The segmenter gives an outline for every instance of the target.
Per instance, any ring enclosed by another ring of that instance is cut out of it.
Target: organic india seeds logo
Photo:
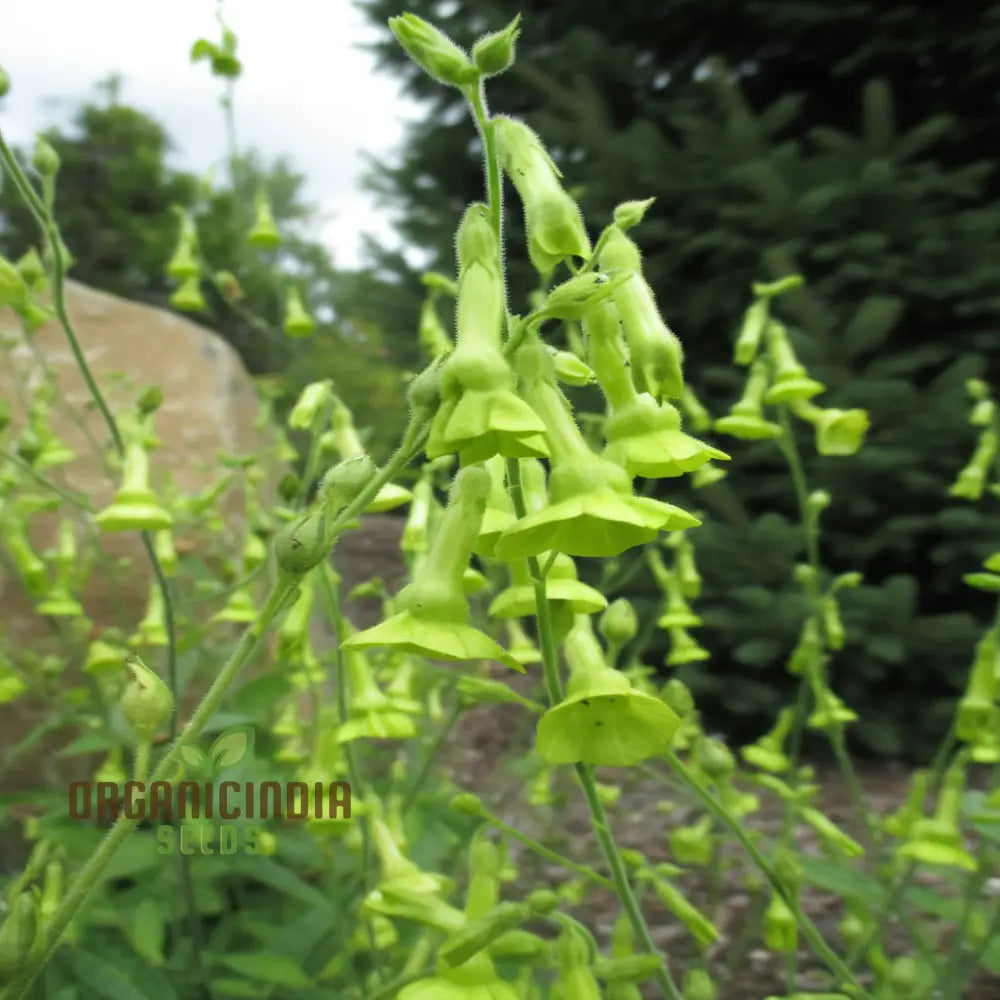
[[[255,731],[249,726],[234,726],[222,732],[207,750],[192,744],[181,745],[179,770],[172,780],[141,781],[79,781],[69,784],[69,818],[107,824],[120,816],[155,825],[161,853],[171,853],[178,847],[185,853],[216,853],[212,844],[217,836],[220,854],[236,853],[241,842],[248,853],[264,853],[273,836],[258,828],[249,827],[246,821],[347,820],[351,817],[350,785],[346,782],[262,781],[237,781],[224,775],[235,767],[251,763]]]

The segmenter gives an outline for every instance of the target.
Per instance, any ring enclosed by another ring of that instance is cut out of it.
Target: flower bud
[[[444,84],[460,87],[475,83],[480,72],[465,52],[441,31],[426,21],[411,13],[406,13],[389,19],[390,30],[413,61],[434,79]]]
[[[28,892],[23,892],[15,898],[8,914],[0,927],[0,986],[4,986],[13,979],[23,966],[34,944],[38,926],[38,908],[36,894]]]
[[[703,969],[690,969],[685,973],[683,981],[683,994],[684,1000],[715,1000],[715,987],[708,972]]]
[[[282,528],[275,540],[275,550],[278,566],[283,572],[293,575],[303,575],[319,564],[328,556],[331,547],[326,516],[322,510],[313,510]]]
[[[652,197],[647,199],[628,201],[620,204],[614,209],[613,218],[615,226],[624,232],[640,223],[643,219],[646,212],[654,202],[656,198]]]
[[[321,381],[313,382],[305,386],[290,413],[287,420],[288,426],[293,429],[302,430],[310,430],[325,404],[333,398],[332,382],[329,378]]]
[[[452,809],[460,813],[471,816],[480,817],[486,816],[487,812],[480,798],[472,793],[461,793],[453,798],[450,804]]]
[[[43,178],[53,178],[60,168],[60,158],[50,143],[44,137],[38,136],[32,160],[32,164]]]
[[[352,502],[369,484],[377,473],[377,468],[369,456],[365,452],[343,460],[327,471],[320,484],[319,495],[324,508],[330,513],[338,512],[344,506]]]
[[[471,53],[473,62],[478,70],[485,76],[495,76],[505,71],[513,64],[515,56],[515,43],[520,33],[519,23],[521,14],[518,14],[502,31],[489,34],[478,41],[474,46]]]
[[[411,380],[407,394],[412,419],[416,422],[421,423],[429,421],[437,410],[441,399],[441,362],[435,361],[424,369]]]
[[[556,379],[565,384],[580,387],[589,385],[595,381],[594,373],[589,366],[576,355],[567,351],[561,351],[550,348],[554,364]]]
[[[19,271],[7,258],[0,255],[0,306],[24,306],[27,302],[27,290],[24,279]]]
[[[136,656],[128,656],[125,663],[132,673],[134,679],[126,688],[120,703],[125,719],[142,741],[150,741],[160,727],[166,724],[174,711],[174,698],[169,688],[160,677],[151,670]]]
[[[638,631],[638,618],[634,608],[630,602],[624,598],[619,598],[612,602],[602,614],[599,624],[600,633],[610,642],[617,644],[624,644],[634,638]]]

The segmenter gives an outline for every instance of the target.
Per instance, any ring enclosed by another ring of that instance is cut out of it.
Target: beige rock
[[[187,319],[70,282],[67,288],[67,309],[86,359],[113,412],[133,411],[140,390],[150,384],[160,385],[165,401],[155,416],[155,429],[163,444],[151,454],[153,486],[162,486],[166,471],[179,490],[190,495],[215,482],[223,471],[216,454],[246,455],[274,447],[274,432],[254,427],[259,413],[258,395],[236,352],[215,333]],[[63,488],[83,494],[97,511],[112,500],[120,474],[107,466],[109,434],[91,399],[62,328],[53,320],[26,339],[12,311],[0,310],[0,396],[11,404],[14,428],[23,425],[27,407],[40,386],[51,380],[57,388],[50,421],[57,435],[79,456],[73,462],[47,470],[44,476]],[[130,628],[143,616],[151,573],[138,534],[98,534],[87,516],[80,518],[81,551],[95,538],[110,557],[130,556],[131,566],[123,573],[95,570],[81,599],[88,617],[99,627],[127,621]],[[58,639],[57,622],[38,615],[17,579],[5,570],[0,562],[0,642],[6,650],[31,649],[72,656]],[[243,534],[243,491],[235,487],[225,496],[225,531],[206,537],[178,536],[178,548],[213,547],[206,556],[239,555]],[[66,761],[52,756],[50,743],[21,758],[12,770],[0,776],[0,793],[66,778]],[[23,698],[0,708],[0,753],[17,742],[46,716],[50,706]],[[54,543],[58,519],[73,509],[66,503],[58,513],[36,517],[30,538],[39,553]],[[273,503],[278,464],[269,460],[260,494],[265,509]],[[81,664],[66,664],[72,674]]]

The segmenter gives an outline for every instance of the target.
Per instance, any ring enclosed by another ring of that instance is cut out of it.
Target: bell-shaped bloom
[[[293,285],[286,290],[285,307],[282,328],[287,336],[293,338],[304,338],[312,336],[318,328],[317,322],[304,306],[299,289]]]
[[[779,713],[778,719],[771,731],[754,743],[742,748],[741,754],[746,762],[765,771],[777,774],[790,770],[791,764],[784,751],[784,744],[794,722],[795,710],[787,707]]]
[[[172,307],[183,312],[200,312],[207,309],[207,305],[201,290],[200,280],[198,276],[194,275],[184,279],[171,295],[169,301]]]
[[[512,502],[505,486],[505,462],[501,456],[497,455],[486,461],[485,465],[491,477],[491,487],[483,520],[474,550],[477,555],[492,557],[496,543],[502,533],[516,522],[516,516]]]
[[[679,339],[664,321],[658,309],[653,291],[643,276],[640,250],[635,243],[621,231],[612,226],[605,239],[599,262],[602,270],[613,272],[632,272],[632,279],[618,286],[613,295],[613,301],[620,318],[628,346],[632,377],[638,390],[649,394],[657,403],[666,399],[680,399],[684,392],[683,367],[684,353]]]
[[[122,484],[111,504],[93,517],[103,532],[137,531],[156,531],[171,527],[174,522],[172,515],[164,507],[150,486],[148,454],[137,430],[133,429],[126,444]]]
[[[551,378],[551,360],[543,347],[531,343],[519,353],[519,358],[531,351],[526,367],[542,364],[540,376],[526,378],[523,393],[546,423],[553,452],[553,469],[549,483],[550,505],[527,515],[502,534],[495,546],[496,558],[509,561],[553,550],[573,556],[608,557],[653,540],[660,531],[700,525],[698,519],[672,504],[634,496],[629,475],[617,465],[594,454],[584,440],[562,394]]]
[[[166,266],[166,272],[169,277],[180,281],[198,276],[202,272],[196,256],[197,242],[197,233],[194,221],[188,212],[180,210],[181,225],[176,246],[174,252]]]
[[[456,452],[464,465],[480,462],[498,454],[507,457],[547,457],[546,424],[514,390],[514,375],[499,346],[504,309],[504,293],[497,246],[485,206],[475,202],[465,213],[457,237],[460,268],[456,317],[457,331],[455,352],[444,362],[441,374],[441,403],[432,423],[426,449],[429,459]]]
[[[711,862],[713,852],[712,817],[704,814],[695,824],[674,828],[668,834],[668,843],[675,860],[683,865],[705,866]]]
[[[698,643],[688,632],[685,627],[673,626],[668,629],[671,643],[671,649],[664,661],[665,665],[672,667],[710,659],[711,654]]]
[[[974,661],[965,692],[959,702],[955,718],[955,734],[961,741],[972,742],[978,740],[982,731],[996,724],[997,698],[1000,693],[1000,652],[995,631],[991,630],[982,637],[977,645]]]
[[[75,530],[72,522],[66,519],[60,521],[56,558],[56,571],[53,582],[44,599],[35,608],[41,614],[56,617],[82,617],[84,613],[82,605],[72,596],[71,590],[77,555],[77,548]]]
[[[500,978],[490,958],[485,953],[481,953],[454,969],[442,964],[437,975],[415,981],[402,988],[397,995],[398,1000],[522,1000],[522,996],[511,984]]]
[[[934,815],[930,818],[921,818],[915,821],[909,831],[907,841],[897,850],[900,857],[933,865],[957,868],[972,872],[977,870],[976,860],[964,845],[960,824],[961,805],[965,784],[964,763],[952,766],[945,774]]]
[[[281,244],[282,238],[276,227],[269,198],[265,190],[261,189],[256,192],[254,200],[255,217],[253,226],[247,235],[247,240],[252,246],[268,250],[274,249]]]
[[[40,597],[47,593],[51,585],[48,569],[45,562],[33,549],[27,534],[23,517],[8,516],[4,528],[6,546],[27,592],[33,597]]]
[[[490,476],[482,466],[468,466],[459,472],[453,484],[449,505],[436,532],[430,549],[411,582],[397,595],[394,604],[398,612],[380,624],[350,637],[343,644],[344,648],[360,649],[384,646],[426,657],[453,661],[495,659],[520,672],[525,669],[492,639],[469,624],[469,610],[462,584],[463,575],[479,533],[490,485]]]
[[[506,628],[508,641],[507,646],[508,652],[523,665],[527,666],[532,663],[537,663],[542,661],[541,653],[525,632],[518,619],[509,619],[506,623]]]
[[[566,921],[561,935],[556,944],[556,953],[559,963],[559,969],[550,994],[553,1000],[602,1000],[602,993],[595,976],[592,964],[591,947],[578,928]]]
[[[815,677],[814,682],[814,695],[816,706],[809,718],[807,724],[810,728],[822,730],[835,730],[856,721],[858,717],[856,713],[844,704],[842,700],[828,688],[824,686]]]
[[[441,875],[422,871],[416,864],[404,855],[384,820],[374,811],[369,820],[373,839],[380,864],[380,877],[376,887],[365,897],[362,908],[363,912],[411,920],[451,933],[459,929],[465,922],[464,914],[444,901],[442,897],[453,888],[453,880]]]
[[[767,420],[763,412],[763,398],[768,386],[769,372],[767,362],[763,359],[758,359],[750,367],[742,396],[733,406],[727,415],[715,421],[715,429],[721,433],[742,439],[749,440],[776,438],[781,436],[782,432],[780,425]]]
[[[998,452],[998,437],[994,428],[988,427],[981,432],[975,452],[967,465],[960,471],[956,480],[949,490],[949,495],[973,501],[979,500],[982,496],[989,478],[993,462]]]
[[[626,353],[617,311],[613,304],[597,306],[583,321],[593,365],[612,411],[605,423],[604,432],[607,442],[605,457],[622,465],[629,474],[652,478],[679,476],[695,470],[713,458],[725,460],[729,458],[725,453],[686,434],[681,429],[681,413],[669,403],[658,404],[650,393],[636,391],[625,362]]]
[[[768,354],[774,367],[774,380],[764,396],[764,402],[770,405],[782,403],[790,403],[807,400],[824,391],[825,387],[820,383],[810,378],[805,368],[798,360],[788,340],[784,325],[772,318],[767,325],[766,332]]]
[[[212,617],[212,623],[249,623],[255,621],[259,616],[259,610],[253,595],[247,587],[241,587],[231,592],[224,607]]]
[[[562,260],[569,258],[589,258],[591,247],[579,207],[561,186],[561,173],[545,149],[541,139],[523,122],[503,116],[495,116],[491,122],[502,167],[515,187],[523,205],[529,257],[536,270],[543,275],[551,274]]]
[[[545,590],[548,603],[558,606],[565,604],[575,613],[595,614],[607,607],[607,600],[599,591],[579,581],[574,561],[568,556],[557,554],[545,580]],[[535,592],[525,562],[511,563],[511,584],[494,599],[488,610],[490,616],[498,618],[528,618],[536,614]],[[541,561],[546,561],[544,554]]]
[[[146,611],[136,630],[129,638],[129,645],[156,646],[168,646],[168,635],[166,625],[165,607],[162,590],[154,580],[150,585]]]
[[[822,456],[844,456],[856,454],[860,449],[870,425],[870,418],[864,409],[824,409],[813,405],[806,400],[793,404],[792,410],[796,416],[812,424],[815,429],[816,450]]]
[[[536,750],[541,758],[550,764],[586,763],[603,766],[630,766],[662,753],[669,747],[680,721],[674,712],[661,700],[633,689],[625,675],[607,666],[588,617],[580,614],[563,647],[571,674],[564,700],[549,710],[539,722],[536,737]]]
[[[337,737],[340,742],[350,742],[360,738],[381,739],[410,739],[417,733],[413,716],[421,711],[421,706],[410,699],[401,699],[397,701],[378,687],[365,653],[359,650],[345,650],[344,661],[348,672],[350,697],[349,718],[338,727]]]
[[[930,788],[932,773],[929,769],[917,769],[911,776],[906,798],[902,805],[882,820],[882,826],[890,835],[898,839],[904,839],[908,837],[915,823],[924,816],[924,803]]]

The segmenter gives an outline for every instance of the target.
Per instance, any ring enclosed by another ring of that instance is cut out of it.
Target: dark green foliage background
[[[810,486],[827,488],[835,501],[824,517],[823,560],[831,571],[861,570],[866,584],[842,599],[849,643],[833,664],[834,687],[864,718],[855,730],[856,750],[923,757],[942,731],[993,603],[960,583],[1000,541],[996,499],[975,506],[948,498],[948,486],[975,446],[962,382],[973,374],[997,380],[1000,354],[1000,187],[994,131],[1000,109],[1000,4],[940,6],[903,3],[729,2],[435,2],[415,0],[405,8],[431,20],[464,46],[523,12],[518,62],[510,73],[489,83],[492,109],[523,117],[542,135],[578,197],[595,234],[620,200],[656,196],[657,202],[636,234],[661,310],[686,345],[688,379],[717,416],[741,390],[730,349],[752,282],[800,271],[808,285],[781,302],[800,357],[829,390],[819,401],[825,406],[866,407],[873,420],[866,448],[856,457],[816,459],[809,434],[802,437]],[[719,439],[735,457],[729,479],[692,496],[668,481],[664,492],[707,513],[706,525],[692,534],[707,587],[697,606],[706,623],[697,636],[714,654],[711,665],[682,669],[707,717],[736,736],[752,736],[766,726],[792,689],[782,667],[800,629],[804,610],[789,571],[804,556],[788,474],[774,447]],[[378,56],[428,108],[410,131],[401,162],[374,170],[370,183],[395,208],[404,240],[433,253],[435,267],[452,272],[451,234],[466,202],[482,196],[480,154],[459,95],[422,75],[387,34]],[[376,265],[394,281],[390,306],[371,292],[348,304],[385,330],[409,331],[422,293],[416,276],[373,246]],[[535,283],[525,261],[516,193],[507,189],[511,291],[516,304]],[[392,0],[366,0],[361,5],[375,25],[400,12]],[[629,584],[628,595],[648,606],[651,581],[640,573]],[[667,647],[659,634],[644,658],[657,664]],[[408,336],[393,348],[408,361],[415,347]]]

